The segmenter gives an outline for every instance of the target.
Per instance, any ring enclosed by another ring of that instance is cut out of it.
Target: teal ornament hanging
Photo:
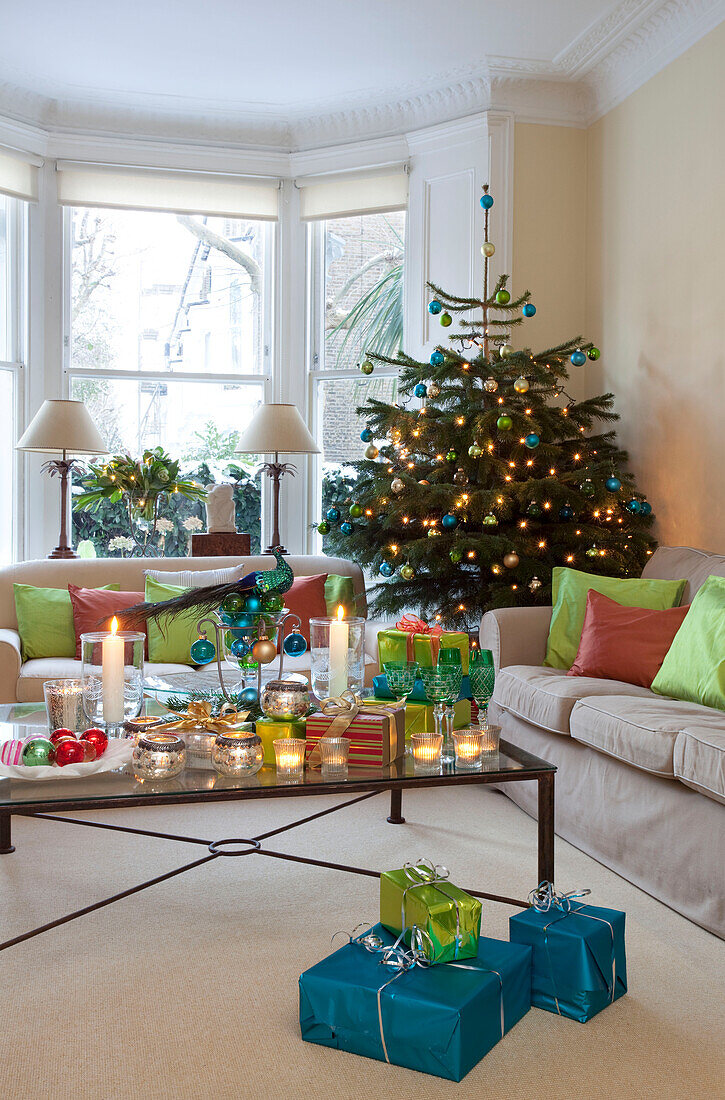
[[[427,394],[427,388],[425,384],[421,382],[417,384],[414,388],[414,395],[419,398],[425,398]]]
[[[457,527],[459,522],[458,517],[451,513],[447,513],[442,517],[441,524],[444,529],[449,530],[453,530]]]
[[[534,449],[538,447],[540,443],[540,438],[537,434],[532,432],[526,435],[524,440],[525,446],[529,449]]]
[[[283,647],[285,654],[291,657],[299,656],[305,653],[307,649],[307,643],[305,638],[300,632],[299,628],[295,628],[284,640]]]
[[[571,363],[575,366],[582,366],[586,361],[586,355],[580,350],[576,350],[571,354],[570,359]]]
[[[369,427],[365,427],[360,434],[360,439],[366,443],[370,442],[373,438],[373,432]]]
[[[383,576],[387,578],[391,577],[395,573],[395,568],[390,562],[382,561],[379,567],[379,573]]]
[[[641,502],[634,498],[633,498],[626,502],[625,507],[627,511],[634,515],[640,514],[642,510]]]
[[[336,507],[332,507],[327,510],[326,514],[326,518],[328,522],[333,523],[337,523],[340,519],[340,510]]]
[[[247,655],[250,649],[250,643],[244,639],[234,639],[229,647],[231,653],[235,658],[240,659]]]
[[[563,522],[567,522],[571,521],[574,517],[574,510],[568,503],[560,508],[559,513],[559,517]]]
[[[437,350],[431,354],[430,359],[430,364],[435,367],[441,366],[444,362],[445,357],[443,353]]]
[[[490,210],[494,203],[494,199],[490,194],[486,193],[481,196],[480,201],[481,207],[485,210]]]
[[[617,493],[621,488],[621,480],[613,474],[605,481],[605,486],[608,491],[612,493]]]
[[[429,303],[428,308],[429,313],[433,315],[438,315],[443,311],[443,307],[440,301],[434,299]]]
[[[536,306],[532,303],[526,303],[522,308],[522,315],[528,318],[533,317],[536,313]]]
[[[216,646],[207,637],[200,637],[190,645],[190,655],[194,664],[202,665],[208,663],[214,659],[216,655]]]
[[[353,524],[347,521],[341,523],[340,528],[341,533],[347,536],[351,535],[353,532]]]
[[[652,507],[650,503],[646,501],[641,501],[640,514],[643,516],[650,516],[652,513]]]

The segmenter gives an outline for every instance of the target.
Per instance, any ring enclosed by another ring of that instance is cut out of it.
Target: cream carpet
[[[533,1009],[459,1085],[301,1042],[297,1019],[297,979],[300,972],[330,952],[330,935],[376,917],[377,880],[255,856],[216,861],[0,954],[3,1027],[0,1042],[0,1095],[7,1100],[240,1100],[343,1100],[440,1100],[447,1097],[568,1098],[654,1097],[679,1100],[725,1096],[724,945],[564,842],[557,840],[558,888],[592,887],[592,902],[626,910],[629,993],[586,1025]],[[389,868],[423,855],[448,865],[459,885],[523,897],[535,883],[536,825],[500,793],[467,789],[408,792],[404,797],[405,827],[387,825],[385,794],[273,839],[268,847],[372,868]],[[20,818],[14,820],[15,855],[0,858],[0,929],[3,939],[205,854],[202,847]],[[107,812],[103,820],[210,838],[256,834],[335,802],[322,798]],[[484,902],[485,934],[507,939],[508,907]]]

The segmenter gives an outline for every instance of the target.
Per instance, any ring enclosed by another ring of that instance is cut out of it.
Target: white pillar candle
[[[337,619],[330,622],[329,650],[329,695],[336,697],[341,695],[348,688],[348,672],[347,668],[349,633],[349,626],[344,620],[344,609],[341,604],[337,610]]]
[[[124,713],[124,639],[117,634],[118,626],[117,620],[114,616],[111,626],[111,633],[102,641],[102,679],[103,701],[103,717],[106,725],[117,725],[123,722]]]

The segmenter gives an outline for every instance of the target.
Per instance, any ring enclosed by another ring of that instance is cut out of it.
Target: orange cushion
[[[625,606],[591,589],[587,595],[584,623],[576,659],[567,674],[610,679],[650,687],[689,609],[689,605],[663,610],[652,610]]]
[[[129,607],[144,601],[145,597],[144,592],[129,592],[82,588],[68,583],[68,590],[72,606],[76,647],[76,659],[81,659],[81,633],[109,630],[113,616]],[[147,633],[145,623],[133,628]],[[145,644],[146,656],[148,656],[148,639]]]
[[[309,618],[314,617],[327,617],[327,606],[325,598],[325,584],[328,574],[320,574],[311,576],[299,577],[294,580],[292,587],[284,596],[285,606],[300,617],[301,623],[301,631],[309,646],[310,640]]]

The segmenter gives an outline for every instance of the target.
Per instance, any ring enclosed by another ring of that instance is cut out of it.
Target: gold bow
[[[217,717],[212,714],[212,704],[207,700],[197,700],[188,703],[186,715],[180,715],[177,720],[164,725],[163,729],[179,731],[201,728],[211,733],[226,733],[231,732],[248,718],[249,710],[239,711],[231,704],[225,703]],[[165,707],[169,713],[179,713]]]
[[[362,710],[366,714],[377,716],[393,716],[402,704],[388,705],[381,706],[376,700],[365,700],[348,688],[340,696],[327,698],[319,703],[319,711],[327,717],[331,717],[332,721],[325,734],[326,737],[343,737],[353,721]],[[321,756],[319,748],[319,742],[316,742],[308,760],[309,764],[313,769],[321,765]]]

